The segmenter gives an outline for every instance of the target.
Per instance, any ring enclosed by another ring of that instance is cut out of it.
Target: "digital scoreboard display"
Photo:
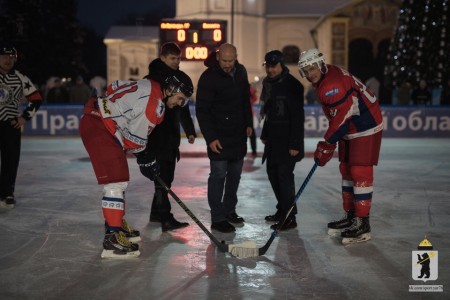
[[[176,42],[180,47],[182,52],[181,57],[182,60],[187,61],[205,60],[211,52],[215,51],[220,45],[226,42],[227,30],[227,21],[221,20],[205,20],[201,19],[185,20],[168,20],[166,19],[161,21],[160,26],[160,46],[167,42]]]

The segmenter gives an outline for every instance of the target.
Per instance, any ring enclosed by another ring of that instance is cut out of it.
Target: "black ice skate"
[[[341,220],[335,221],[328,223],[328,235],[336,237],[340,237],[343,230],[347,229],[353,225],[355,216],[354,215],[354,211],[347,211]]]
[[[139,231],[134,229],[127,223],[125,219],[123,219],[122,226],[120,230],[123,232],[128,240],[133,243],[140,242],[141,240],[140,233]]]
[[[135,243],[140,242],[141,240],[140,233],[139,231],[134,229],[127,223],[125,219],[123,219],[121,228],[119,230],[124,233],[125,236],[130,242]],[[107,223],[105,221],[105,234],[108,233],[108,232],[110,229]]]
[[[114,258],[125,259],[138,257],[140,255],[139,246],[131,242],[126,238],[125,234],[121,230],[116,232],[110,232],[106,233],[103,243],[103,251],[101,255],[102,258]]]
[[[284,223],[280,229],[281,222],[282,224],[283,222],[284,221],[279,221],[279,222],[270,226],[270,227],[272,230],[285,231],[287,230],[296,228],[297,226],[296,220],[293,218],[288,218]]]
[[[371,230],[369,222],[369,217],[355,217],[355,221],[353,225],[353,226],[346,230],[341,233],[342,240],[342,244],[346,245],[356,243],[363,242],[367,241],[371,239],[370,232]]]
[[[9,196],[4,199],[0,199],[0,207],[10,208],[14,208],[16,203],[14,196]]]

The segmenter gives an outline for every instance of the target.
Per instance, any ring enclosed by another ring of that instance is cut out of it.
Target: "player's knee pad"
[[[361,182],[366,182],[368,186],[373,184],[373,166],[351,166],[351,176],[356,185],[357,182],[363,183]]]
[[[124,197],[124,193],[128,185],[128,182],[119,182],[117,183],[113,183],[105,184],[103,188],[103,196],[106,197],[119,198],[123,199]]]

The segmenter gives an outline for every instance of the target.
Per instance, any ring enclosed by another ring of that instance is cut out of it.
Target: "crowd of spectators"
[[[406,81],[402,82],[400,86],[396,88],[396,100],[397,100],[395,104],[400,105],[430,105],[435,104],[446,105],[450,105],[450,78],[446,83],[439,91],[440,95],[437,101],[433,101],[433,89],[429,87],[428,83],[424,79],[420,79],[415,85],[410,81]]]
[[[82,76],[77,76],[74,78],[68,78],[52,77],[47,80],[46,84],[41,87],[41,91],[44,97],[44,103],[55,104],[55,103],[72,104],[84,104],[87,99],[92,96],[103,96],[106,88],[106,79],[99,76],[93,77],[88,84],[87,84]]]
[[[85,102],[87,98],[94,95],[103,96],[106,88],[106,79],[100,76],[93,77],[87,84],[82,76],[77,76],[71,79],[56,77],[52,77],[48,79],[46,84],[40,89],[44,97],[44,103],[61,103],[80,104]],[[437,100],[433,101],[433,92],[425,80],[421,79],[415,84],[410,81],[404,81],[394,90],[394,98],[396,99],[392,104],[401,105],[429,105],[436,104]],[[450,78],[440,90],[439,100],[437,104],[444,105],[450,105]],[[317,97],[314,90],[308,87],[305,97],[305,104],[318,104]],[[374,82],[373,77],[370,82]]]

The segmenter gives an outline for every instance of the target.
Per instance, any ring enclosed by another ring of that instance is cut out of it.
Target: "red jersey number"
[[[348,72],[342,69],[341,69],[344,75],[347,76],[352,77],[354,81],[356,86],[359,88],[360,92],[362,92],[369,102],[374,103],[375,103],[377,99],[375,95],[369,90],[367,88],[359,79],[352,75]]]
[[[369,102],[374,103],[375,103],[377,99],[375,95],[369,90],[367,88],[360,80],[353,76],[352,76],[355,82],[356,86],[360,88],[361,93],[362,92]]]
[[[122,85],[115,91],[111,98],[107,99],[110,101],[114,103],[117,100],[121,98],[126,94],[135,92],[138,89],[137,84],[136,82],[130,82],[130,83]]]

